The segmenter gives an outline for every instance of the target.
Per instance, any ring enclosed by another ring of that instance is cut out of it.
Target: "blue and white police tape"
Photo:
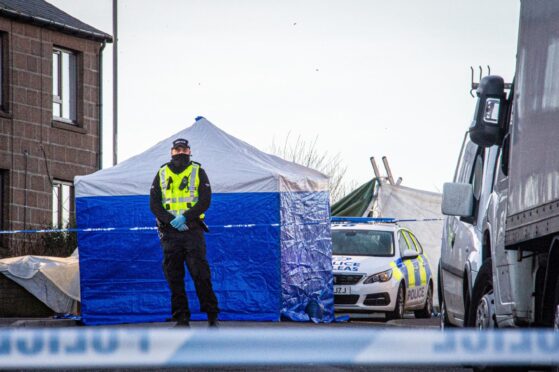
[[[442,218],[403,218],[381,217],[339,217],[335,216],[331,218],[331,223],[387,223],[410,222],[425,222],[442,221]]]
[[[128,231],[132,232],[145,231],[156,231],[158,227],[152,226],[139,226],[137,227],[103,227],[81,228],[50,229],[36,229],[14,230],[0,230],[0,235],[5,234],[39,233],[58,233],[81,232],[121,232]],[[238,224],[216,225],[209,225],[209,229],[218,228],[230,229],[235,228],[249,228],[272,227],[282,227],[298,225],[328,225],[330,221],[318,221],[316,222],[307,222],[298,224],[296,223],[287,223],[279,224],[281,223],[259,224]]]
[[[422,222],[441,221],[442,219],[433,218],[417,219],[378,218],[362,217],[332,217],[331,220],[325,221],[308,222],[300,223],[282,223],[260,224],[238,224],[216,225],[209,225],[209,229],[218,228],[223,228],[227,229],[236,228],[280,227],[284,227],[298,225],[326,225],[331,223],[386,223],[409,222]],[[81,232],[118,232],[129,231],[131,232],[157,230],[156,226],[140,226],[136,227],[103,227],[81,228],[49,229],[34,229],[12,230],[0,230],[0,235],[30,233],[58,233]]]
[[[559,332],[539,329],[479,331],[474,329],[449,330],[444,332],[437,330],[369,329],[344,327],[328,328],[291,328],[279,329],[275,328],[240,328],[201,329],[118,328],[0,329],[0,368],[115,367],[227,366],[284,365],[398,365],[402,366],[433,365],[441,366],[476,365],[529,365],[546,366],[559,365]]]

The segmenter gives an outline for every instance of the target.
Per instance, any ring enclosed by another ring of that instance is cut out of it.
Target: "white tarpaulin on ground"
[[[419,240],[429,260],[434,280],[434,294],[437,294],[438,270],[438,263],[440,258],[441,240],[443,223],[441,210],[442,194],[383,183],[379,189],[374,208],[374,217],[390,217],[400,219],[413,219],[418,221],[408,222],[399,222],[400,225],[410,229],[416,236]],[[438,305],[438,296],[434,295],[434,303]],[[439,219],[435,221],[427,221],[430,219]]]
[[[76,313],[77,309],[77,304],[80,300],[79,261],[77,251],[71,257],[22,256],[0,259],[0,272],[20,285],[40,300],[55,312],[63,314]]]

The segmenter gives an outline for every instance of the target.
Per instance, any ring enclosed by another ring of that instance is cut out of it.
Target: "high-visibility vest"
[[[192,162],[186,169],[179,174],[174,173],[167,164],[159,169],[159,175],[162,197],[162,203],[165,209],[175,216],[179,216],[194,206],[198,201],[199,196],[198,191],[200,181],[199,176],[200,164]],[[204,219],[204,214],[200,214],[200,219]]]

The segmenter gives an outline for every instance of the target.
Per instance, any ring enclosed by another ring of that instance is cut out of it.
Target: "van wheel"
[[[491,259],[486,259],[483,264],[477,276],[473,290],[472,296],[468,311],[468,316],[466,324],[467,327],[475,327],[479,329],[495,328],[494,313],[494,303],[495,299],[493,291]]]
[[[554,310],[554,314],[553,327],[556,332],[559,332],[559,275],[556,280],[555,293]]]
[[[403,318],[404,314],[405,301],[404,294],[404,290],[403,283],[400,283],[399,288],[397,294],[395,306],[394,311],[386,313],[386,320],[399,319]]]
[[[414,311],[414,314],[416,318],[430,318],[432,317],[433,309],[433,292],[432,285],[429,285],[427,295],[423,309]]]
[[[495,328],[494,315],[494,298],[495,300],[493,289],[490,292],[484,295],[478,304],[476,311],[475,323],[475,327],[481,330],[491,328]]]

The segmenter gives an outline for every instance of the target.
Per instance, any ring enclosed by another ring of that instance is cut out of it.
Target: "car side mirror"
[[[419,254],[418,253],[417,251],[411,249],[407,249],[403,251],[402,255],[402,259],[413,259],[417,258]]]
[[[472,185],[464,183],[444,183],[443,188],[442,203],[441,210],[444,215],[466,217],[472,217],[473,215],[474,198]]]
[[[489,147],[500,143],[502,139],[506,109],[507,102],[504,87],[505,86],[503,78],[499,76],[487,76],[482,78],[476,91],[478,99],[474,116],[469,132],[471,140],[478,145],[482,147]]]

